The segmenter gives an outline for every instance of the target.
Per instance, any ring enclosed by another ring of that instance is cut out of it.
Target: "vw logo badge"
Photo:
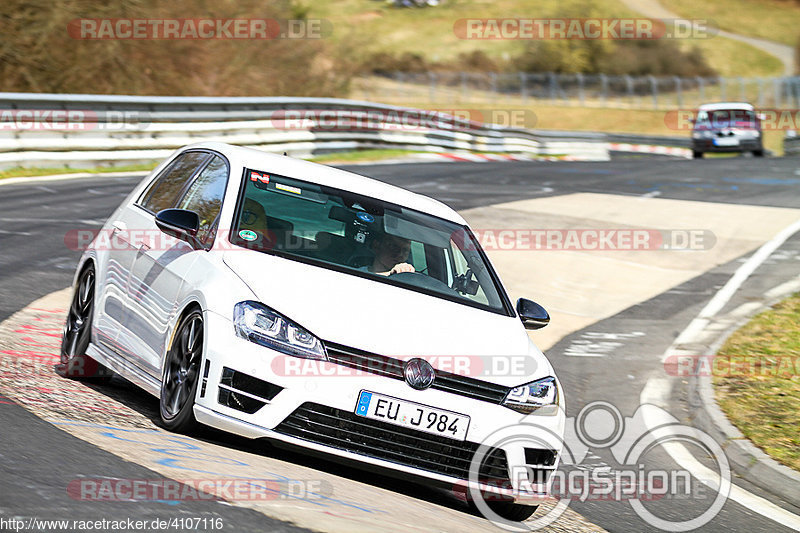
[[[432,385],[435,378],[435,373],[433,368],[426,360],[419,358],[415,358],[406,362],[404,369],[404,375],[406,383],[413,388],[417,390],[422,390],[426,389]]]

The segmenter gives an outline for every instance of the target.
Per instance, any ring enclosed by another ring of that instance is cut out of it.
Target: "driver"
[[[410,241],[404,238],[386,234],[383,234],[373,242],[372,246],[375,256],[372,264],[368,264],[360,269],[365,271],[387,276],[393,274],[405,272],[416,272],[415,268],[407,262],[410,251]]]

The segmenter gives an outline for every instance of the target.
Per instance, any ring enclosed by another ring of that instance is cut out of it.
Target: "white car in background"
[[[269,438],[447,488],[466,487],[494,496],[488,506],[503,518],[522,521],[536,509],[522,498],[547,491],[549,474],[557,467],[564,428],[564,394],[550,364],[525,332],[545,325],[550,318],[541,306],[522,298],[514,306],[462,216],[438,201],[349,172],[260,151],[217,143],[201,143],[178,150],[139,184],[114,213],[80,259],[75,279],[75,291],[63,335],[61,372],[69,375],[78,362],[94,361],[118,373],[160,399],[161,420],[168,429],[184,432],[201,423],[250,438]],[[393,243],[400,268],[373,272],[383,238]],[[493,360],[525,360],[524,371],[489,372]],[[492,448],[492,434],[503,428],[518,428],[518,438]],[[483,442],[489,446],[477,469],[470,478],[470,463]]]
[[[702,158],[704,153],[723,153],[750,152],[757,157],[764,157],[763,136],[761,118],[752,105],[744,102],[723,102],[700,105],[693,125],[691,147],[694,159]]]

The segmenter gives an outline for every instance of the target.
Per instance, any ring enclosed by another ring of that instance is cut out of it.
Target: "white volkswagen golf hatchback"
[[[200,423],[251,438],[265,438],[333,456],[388,473],[486,496],[491,510],[505,519],[522,520],[536,508],[527,497],[543,495],[558,461],[564,426],[564,395],[551,365],[525,333],[548,323],[547,311],[525,298],[513,305],[488,259],[462,216],[438,201],[349,172],[265,152],[218,143],[200,143],[178,150],[139,184],[113,214],[82,255],[75,278],[75,290],[64,330],[60,371],[73,376],[90,361],[111,369],[160,399],[160,416],[166,429],[185,432]]]

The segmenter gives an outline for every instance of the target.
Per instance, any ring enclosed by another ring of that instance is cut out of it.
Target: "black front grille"
[[[329,361],[362,371],[404,381],[404,368],[402,360],[358,350],[341,345],[325,342]],[[479,400],[497,404],[501,404],[509,391],[508,387],[445,371],[435,370],[435,379],[431,388]]]
[[[468,479],[470,464],[479,444],[455,440],[357,416],[351,412],[308,402],[298,408],[275,428],[276,432],[355,453],[462,479]],[[483,460],[478,477],[485,482],[507,485],[509,481],[507,459],[502,449],[493,449]]]

